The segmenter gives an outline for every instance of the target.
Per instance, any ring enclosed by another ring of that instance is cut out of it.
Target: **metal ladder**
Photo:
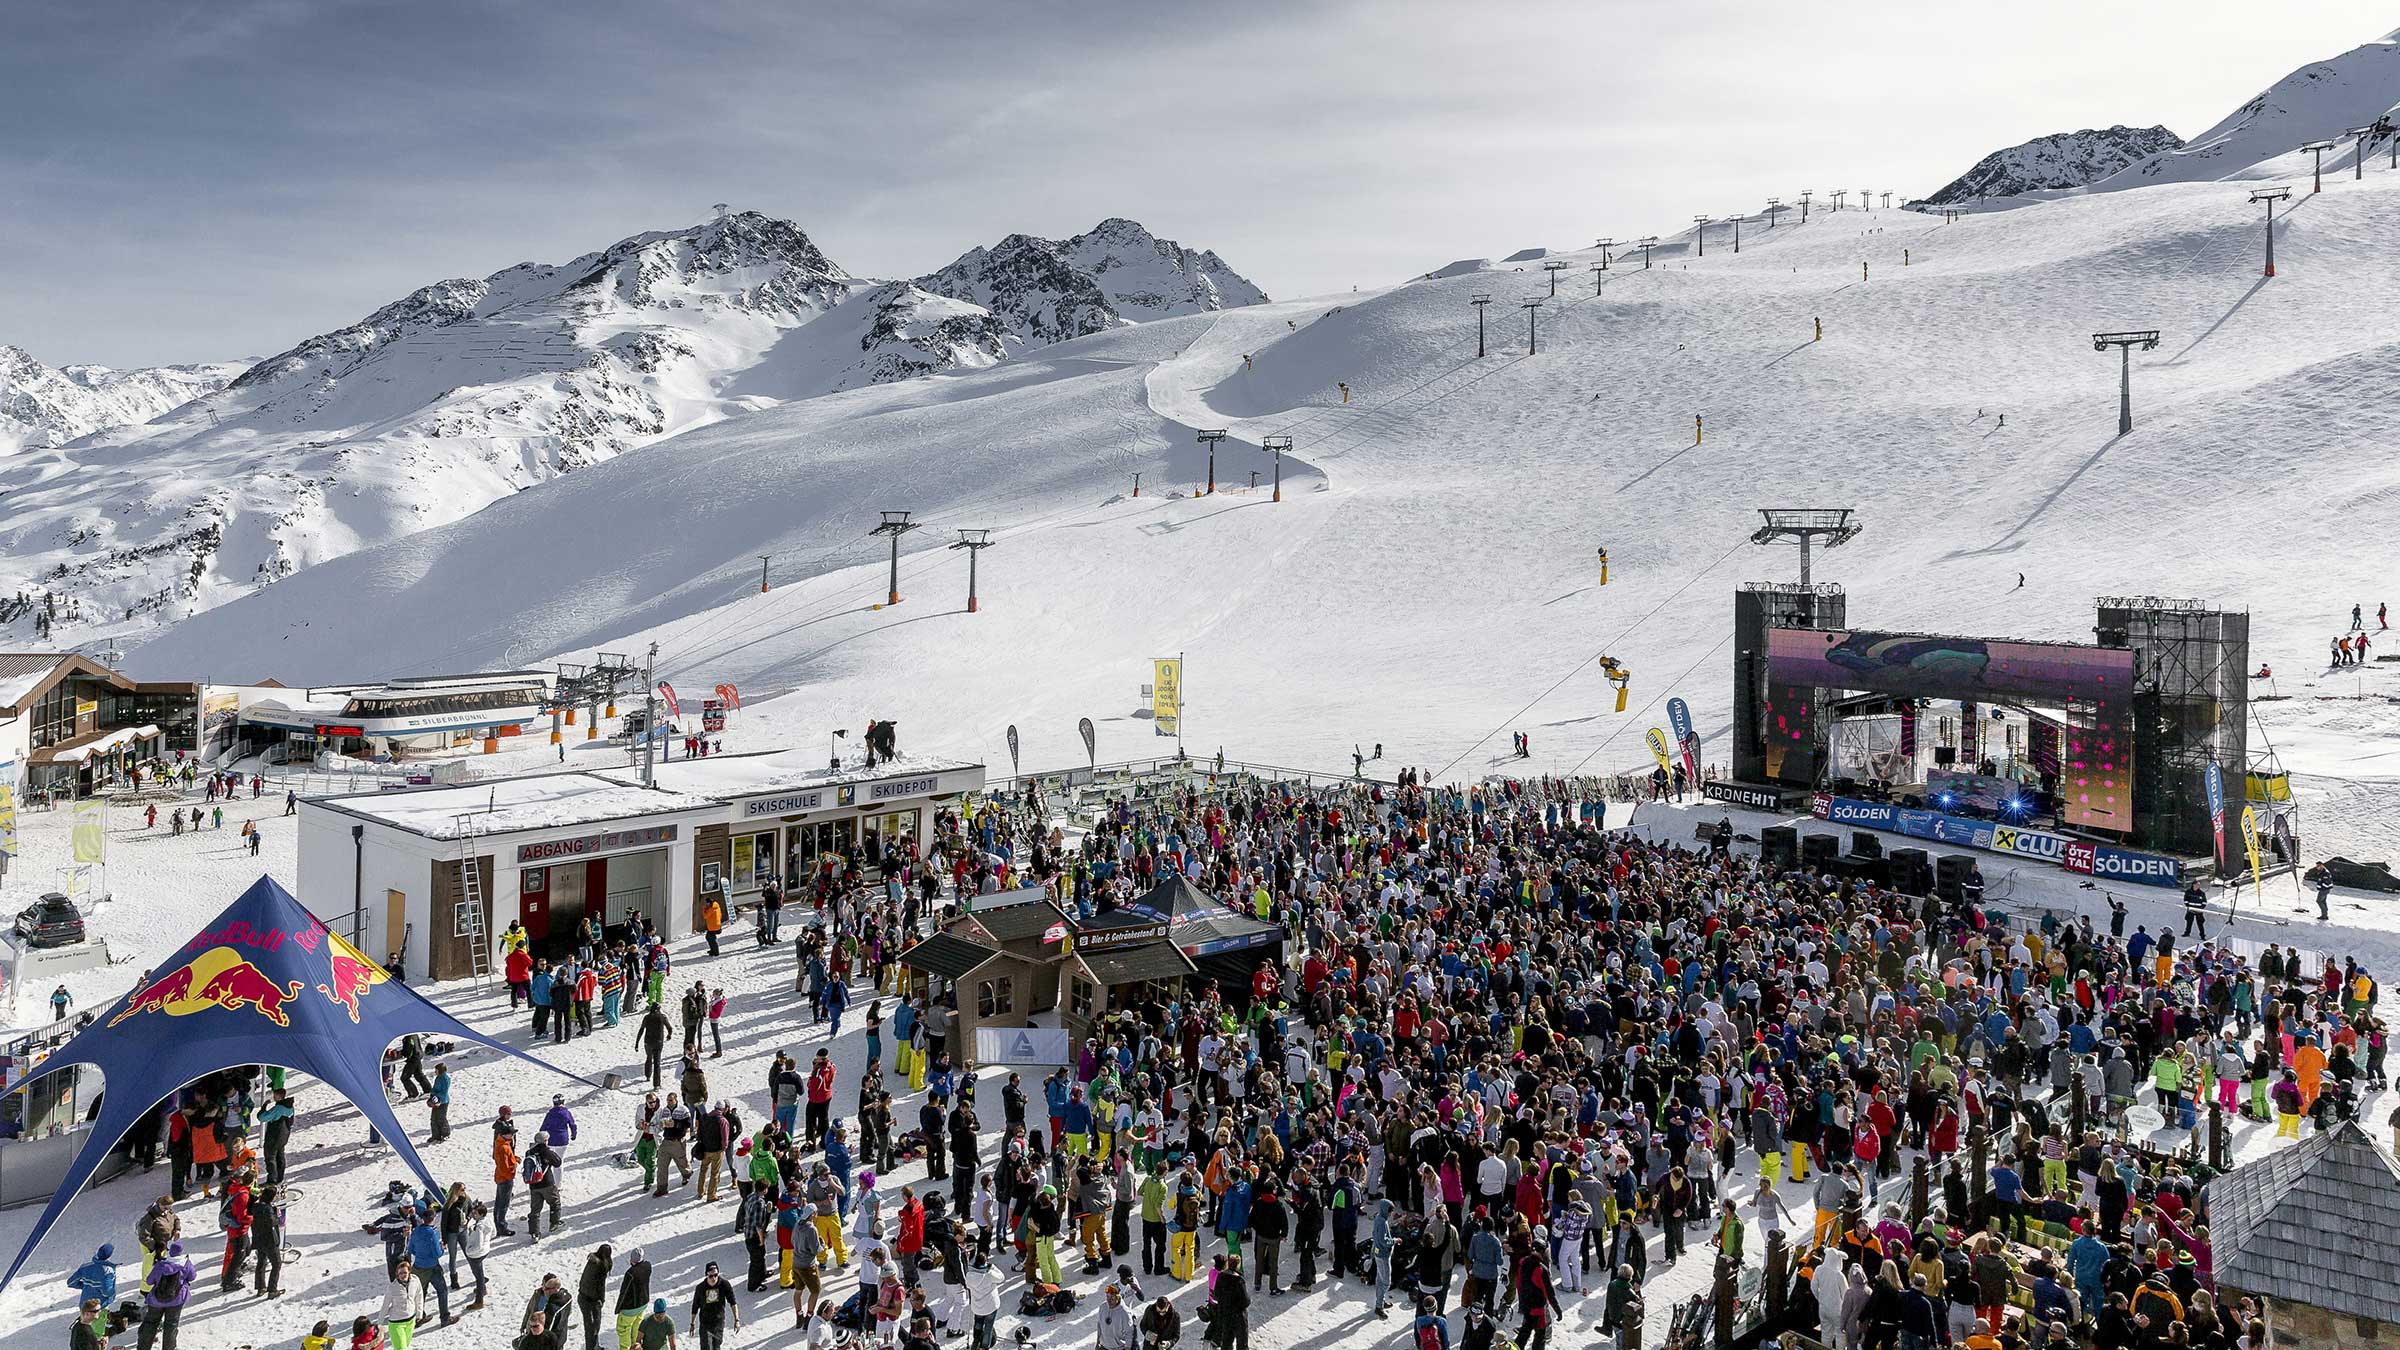
[[[462,931],[469,944],[470,973],[479,982],[488,982],[492,971],[488,932],[484,917],[485,894],[481,882],[477,847],[476,814],[470,813],[457,817],[460,834],[460,881],[459,922],[454,925],[454,931]]]

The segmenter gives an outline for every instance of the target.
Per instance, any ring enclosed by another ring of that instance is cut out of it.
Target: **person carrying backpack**
[[[150,1350],[155,1343],[167,1350],[176,1350],[181,1312],[189,1299],[194,1276],[194,1268],[180,1241],[170,1241],[163,1255],[153,1265],[145,1284],[144,1311],[138,1341],[141,1350]]]

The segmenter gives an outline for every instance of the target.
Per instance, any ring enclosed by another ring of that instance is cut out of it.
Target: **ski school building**
[[[453,787],[428,787],[303,800],[300,806],[299,893],[309,906],[373,957],[398,954],[409,976],[443,981],[474,975],[478,945],[497,967],[497,935],[513,920],[523,924],[537,953],[565,949],[587,914],[614,930],[640,912],[673,940],[698,931],[704,897],[719,895],[729,916],[771,881],[793,882],[810,874],[825,854],[858,847],[868,861],[859,880],[876,881],[886,846],[905,853],[930,834],[932,812],[984,787],[983,765],[912,756],[868,769],[856,764],[830,768],[797,750],[661,763],[649,787],[636,769],[539,774]]]

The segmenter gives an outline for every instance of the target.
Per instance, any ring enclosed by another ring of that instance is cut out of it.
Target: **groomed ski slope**
[[[1529,356],[1521,300],[1549,286],[1538,265],[1150,324],[1065,344],[983,371],[819,398],[688,433],[513,497],[459,523],[318,567],[173,629],[133,659],[142,675],[313,681],[661,647],[660,674],[687,690],[735,681],[772,740],[805,745],[871,717],[898,717],[905,746],[1006,762],[1004,727],[1020,727],[1029,768],[1080,760],[1077,717],[1099,723],[1102,760],[1166,748],[1133,713],[1151,656],[1187,655],[1188,746],[1274,762],[1345,766],[1354,742],[1456,777],[1504,763],[1507,726],[1530,731],[1534,770],[1627,768],[1669,694],[1686,697],[1718,760],[1729,706],[1730,592],[1740,580],[1794,576],[1794,556],[1745,544],[1760,505],[1855,505],[1868,531],[1816,571],[1847,588],[1853,624],[2088,641],[2097,594],[2189,596],[2253,611],[2253,646],[2289,699],[2260,709],[2303,783],[2309,851],[2385,852],[2396,745],[2392,666],[2310,684],[2352,603],[2385,599],[2391,553],[2375,541],[2395,502],[2400,316],[2390,305],[2400,174],[2376,169],[2295,200],[2277,222],[2278,278],[2260,279],[2260,219],[2243,184],[2175,184],[2064,200],[1957,223],[1890,210],[1746,220],[1737,257],[1726,224],[1617,261],[1593,300],[1595,252],[1572,253]],[[2116,436],[2117,357],[2092,350],[2092,332],[2156,327],[2163,345],[2134,357],[2135,432]],[[915,510],[897,609],[883,609],[883,541],[864,538],[882,508]],[[965,614],[965,556],[941,549],[961,526],[999,529],[980,566],[981,614]],[[1280,505],[1245,487],[1273,433],[1295,437]],[[1226,426],[1216,498],[1189,498],[1203,468],[1194,428]],[[1620,717],[1591,658],[1604,649],[1633,670],[1631,711]],[[1474,293],[1490,293],[1490,356],[1475,359]],[[760,553],[774,554],[775,589],[758,594]],[[1594,548],[1606,545],[1611,584],[1595,587]]]

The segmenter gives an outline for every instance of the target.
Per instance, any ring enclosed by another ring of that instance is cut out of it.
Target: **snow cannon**
[[[1621,713],[1627,710],[1629,692],[1630,670],[1622,666],[1609,656],[1603,655],[1599,663],[1605,675],[1616,687],[1616,700],[1615,711]]]

